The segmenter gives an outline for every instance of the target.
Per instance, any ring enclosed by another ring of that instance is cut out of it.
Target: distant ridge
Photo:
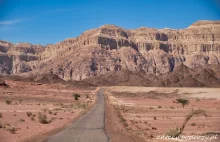
[[[220,69],[219,70],[220,61],[220,21],[212,21],[202,20],[194,23],[187,28],[175,30],[167,28],[163,29],[148,28],[144,27],[135,29],[128,29],[110,24],[105,25],[84,32],[79,36],[75,38],[69,38],[63,41],[45,46],[31,44],[23,42],[15,44],[5,41],[0,41],[0,75],[13,75],[15,79],[18,76],[31,76],[29,78],[42,77],[41,82],[46,83],[70,82],[85,81],[80,83],[87,85],[128,85],[161,86],[198,86],[219,87]],[[53,75],[49,75],[52,70]]]

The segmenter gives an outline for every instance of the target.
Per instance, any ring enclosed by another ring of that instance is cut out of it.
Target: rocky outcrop
[[[2,41],[0,43],[0,74],[17,74],[26,73],[39,76],[46,73],[52,72],[65,80],[81,80],[90,77],[102,75],[112,71],[119,71],[125,69],[134,72],[141,72],[147,75],[153,74],[158,75],[169,73],[174,71],[177,67],[183,63],[190,68],[212,65],[219,65],[220,61],[220,21],[199,21],[194,23],[187,28],[178,30],[168,29],[156,29],[143,27],[131,30],[127,30],[114,25],[106,25],[85,32],[76,38],[70,38],[56,44],[43,46],[26,43],[13,44],[8,42]]]
[[[31,71],[33,68],[33,64],[36,64],[39,60],[40,55],[45,49],[43,46],[39,45],[33,45],[29,43],[21,43],[13,44],[9,42],[4,41],[0,41],[0,74],[13,74],[27,72]]]

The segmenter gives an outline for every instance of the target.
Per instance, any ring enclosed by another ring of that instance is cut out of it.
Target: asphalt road
[[[105,132],[104,127],[105,123],[104,116],[105,107],[104,109],[104,101],[103,90],[105,89],[100,89],[97,94],[97,101],[94,107],[84,115],[81,117],[70,126],[55,135],[54,135],[46,142],[108,142],[109,140]]]

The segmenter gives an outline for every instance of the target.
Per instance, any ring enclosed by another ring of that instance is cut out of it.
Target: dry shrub
[[[0,120],[0,128],[4,128],[4,126]]]
[[[205,111],[201,109],[197,109],[199,110],[193,110],[186,116],[184,121],[182,125],[180,126],[182,127],[177,127],[176,129],[172,129],[166,134],[173,137],[177,137],[182,134],[183,131],[186,125],[189,121],[191,119],[194,117],[200,116],[204,116],[207,117],[207,115]]]
[[[25,122],[25,120],[23,119],[18,120],[21,122]]]
[[[12,127],[7,130],[12,134],[15,134],[17,130],[15,127]]]
[[[53,113],[50,109],[48,112],[49,114],[53,114]]]
[[[175,107],[171,106],[170,105],[170,109],[175,109]]]
[[[13,102],[12,101],[8,99],[4,102],[7,102],[5,103],[9,105]]]
[[[43,111],[46,112],[48,111],[48,108],[44,108]]]
[[[35,121],[35,119],[32,115],[31,120],[31,121]]]
[[[44,124],[48,124],[52,122],[51,120],[48,120],[46,114],[42,113],[39,113],[39,114],[38,118],[40,123]]]
[[[26,113],[28,117],[32,116],[32,112],[28,112]]]

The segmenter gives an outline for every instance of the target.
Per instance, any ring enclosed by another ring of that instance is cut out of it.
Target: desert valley
[[[76,38],[70,38],[55,44],[49,44],[45,46],[26,43],[12,43],[8,41],[0,41],[0,142],[28,142],[53,141],[53,138],[61,138],[66,129],[75,126],[88,118],[88,124],[79,130],[83,129],[83,133],[87,133],[91,129],[101,129],[105,134],[105,141],[119,142],[123,141],[130,142],[161,142],[178,141],[174,139],[158,139],[159,136],[170,136],[174,137],[183,136],[206,136],[213,137],[212,142],[220,141],[220,21],[198,21],[184,29],[159,29],[142,27],[137,29],[126,29],[113,25],[104,25],[98,28],[86,31]],[[96,115],[105,120],[100,125],[90,124],[89,120],[96,121],[90,113],[98,111],[104,106],[104,110]],[[202,139],[193,139],[194,142],[200,142]],[[77,139],[83,138],[83,134],[78,137],[77,133]]]

